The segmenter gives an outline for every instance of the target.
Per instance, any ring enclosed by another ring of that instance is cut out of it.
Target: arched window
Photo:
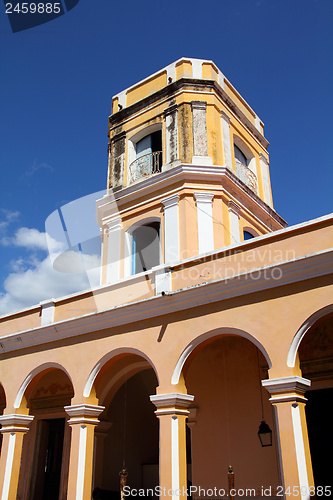
[[[152,222],[150,223],[138,226],[132,233],[132,274],[136,274],[151,269],[151,268],[160,264],[160,222]]]
[[[241,150],[235,143],[234,146],[235,160],[239,162],[243,165],[247,166],[248,165],[248,161],[245,155]]]
[[[244,230],[243,233],[244,242],[246,240],[253,239],[254,237],[254,235],[248,231]]]
[[[130,183],[149,175],[161,172],[162,168],[162,130],[158,129],[142,137],[142,132],[138,136],[138,141],[131,139],[132,149],[131,158],[129,168]]]

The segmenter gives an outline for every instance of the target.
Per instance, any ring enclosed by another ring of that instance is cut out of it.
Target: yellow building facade
[[[108,126],[109,150],[107,193],[96,203],[102,243],[101,285],[91,290],[46,302],[0,318],[0,397],[2,444],[0,464],[1,500],[87,500],[93,498],[119,498],[121,469],[127,468],[125,496],[215,498],[252,496],[256,498],[328,496],[332,484],[324,451],[331,445],[332,434],[321,436],[329,412],[322,409],[332,400],[333,378],[333,297],[332,270],[333,214],[289,228],[273,207],[269,170],[268,142],[264,135],[264,124],[212,61],[183,58],[113,97]],[[257,435],[260,423],[266,434]]]

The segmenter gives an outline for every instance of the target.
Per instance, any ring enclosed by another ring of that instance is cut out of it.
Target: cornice
[[[225,188],[225,183],[231,183],[233,188],[237,190],[239,194],[245,195],[262,213],[261,219],[265,220],[268,215],[284,228],[287,224],[285,220],[281,217],[237,177],[235,173],[225,166],[207,165],[203,166],[199,165],[187,164],[182,163],[166,171],[150,177],[129,186],[97,200],[97,209],[102,210],[102,206],[106,210],[110,202],[111,208],[118,205],[119,212],[122,205],[132,203],[142,197],[149,194],[149,198],[152,199],[154,192],[158,192],[165,189],[172,184],[181,181],[185,182],[187,181],[204,180],[210,182],[217,181]]]
[[[0,356],[7,353],[54,342],[58,342],[66,338],[75,337],[124,325],[145,320],[152,317],[156,317],[229,299],[310,279],[326,275],[332,274],[333,249],[290,261],[282,262],[252,270],[248,272],[189,287],[135,302],[118,306],[105,310],[85,315],[45,326],[23,331],[0,338]],[[279,279],[272,278],[275,269],[279,270]],[[267,276],[271,276],[270,280]]]
[[[198,92],[210,90],[215,92],[228,107],[240,120],[265,149],[269,146],[269,142],[259,131],[253,123],[249,120],[232,99],[215,80],[187,78],[182,78],[165,86],[161,89],[146,97],[120,110],[114,114],[109,116],[109,123],[110,129],[117,126],[129,117],[156,102],[166,97],[170,97],[183,88],[194,88]]]

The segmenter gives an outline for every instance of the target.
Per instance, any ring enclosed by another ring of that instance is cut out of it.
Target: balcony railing
[[[162,162],[162,151],[158,151],[148,154],[144,155],[138,158],[130,164],[129,169],[129,183],[132,183],[139,179],[161,172]]]
[[[251,171],[249,167],[246,166],[237,160],[236,161],[236,174],[239,179],[256,194],[258,193],[258,189],[257,178],[255,174]]]

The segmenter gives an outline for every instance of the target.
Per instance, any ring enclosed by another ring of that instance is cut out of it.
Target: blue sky
[[[107,122],[113,95],[183,56],[213,60],[265,123],[265,134],[269,142],[271,174],[275,210],[291,225],[332,213],[332,94],[333,0],[271,0],[145,1],[80,0],[77,6],[63,16],[39,27],[13,34],[2,3],[0,7],[1,114],[0,161],[2,180],[0,187],[0,314],[28,306],[50,297],[63,295],[87,286],[87,282],[80,274],[70,279],[68,275],[56,276],[47,258],[45,238],[45,221],[50,214],[70,201],[105,188],[107,167]]]

